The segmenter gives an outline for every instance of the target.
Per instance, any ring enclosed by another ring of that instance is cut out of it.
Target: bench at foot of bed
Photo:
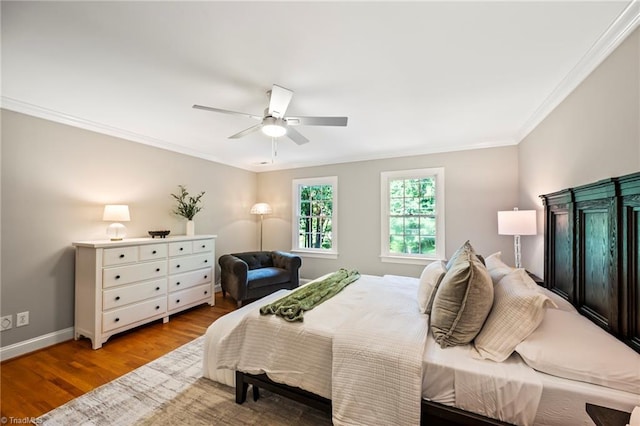
[[[256,402],[259,397],[259,388],[265,389],[322,411],[331,413],[331,400],[322,397],[304,390],[277,383],[268,378],[266,374],[254,375],[236,371],[236,403],[240,404],[245,403],[249,384],[253,387],[253,398]],[[474,425],[513,426],[510,424],[452,407],[429,401],[423,400],[421,411],[421,425],[437,426]]]
[[[331,401],[325,398],[299,388],[296,388],[274,382],[268,378],[266,374],[252,375],[236,371],[236,403],[241,404],[245,402],[249,383],[253,388],[253,398],[256,402],[259,397],[259,387],[309,406],[331,414]]]

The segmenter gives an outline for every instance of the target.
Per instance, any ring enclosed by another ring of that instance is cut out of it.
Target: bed
[[[351,400],[365,401],[364,407],[377,407],[389,402],[386,413],[372,411],[376,417],[389,415],[396,420],[377,424],[501,424],[543,425],[592,424],[585,409],[586,402],[628,412],[640,403],[640,392],[626,370],[622,375],[622,383],[611,384],[608,378],[583,379],[584,371],[571,372],[578,376],[567,378],[552,369],[550,375],[528,365],[538,361],[535,350],[528,353],[525,340],[521,353],[517,350],[501,362],[478,358],[473,344],[442,348],[429,330],[429,315],[407,313],[413,339],[424,343],[419,358],[420,373],[416,379],[415,353],[409,349],[413,374],[396,374],[391,368],[367,365],[367,358],[376,348],[359,351],[365,358],[358,358],[358,347],[374,340],[401,347],[406,341],[393,342],[398,326],[369,316],[364,323],[361,316],[384,311],[392,294],[401,294],[396,306],[414,312],[420,311],[415,294],[419,293],[420,279],[394,276],[365,276],[326,303],[306,313],[304,322],[292,328],[277,317],[265,318],[258,313],[260,306],[282,297],[287,291],[280,291],[223,317],[212,324],[205,337],[204,376],[236,388],[236,402],[244,402],[248,385],[273,390],[333,413],[334,424],[368,424],[362,407],[351,408]],[[564,192],[542,196],[546,206],[545,237],[545,272],[549,289],[542,289],[557,305],[546,309],[541,324],[530,336],[536,342],[575,322],[578,330],[587,329],[591,340],[604,342],[593,348],[598,363],[605,355],[597,355],[597,349],[613,354],[615,361],[604,358],[603,371],[620,358],[635,364],[640,376],[640,357],[629,358],[629,346],[637,351],[637,327],[638,279],[637,225],[640,208],[640,174],[607,180],[606,185],[616,185],[623,190],[602,191],[602,182],[576,189],[577,198]],[[612,257],[607,270],[617,278],[596,281],[601,286],[616,287],[605,291],[605,303],[593,304],[594,279],[588,263],[594,252],[590,237],[602,239],[603,234],[585,214],[602,214],[602,205],[615,207],[624,206],[624,212],[606,210],[606,235],[618,242],[604,245],[607,255]],[[332,352],[335,338],[347,344],[346,369],[337,374]],[[370,321],[381,330],[377,338],[372,338],[374,330],[366,329],[361,339],[354,332]],[[335,389],[336,376],[340,381],[346,374],[347,388]],[[293,361],[279,348],[292,345]],[[543,354],[556,354],[573,348],[557,349],[550,347]],[[269,328],[278,331],[265,340],[258,340]],[[347,417],[336,416],[336,405],[346,409]],[[420,397],[417,422],[414,396],[417,391]],[[362,373],[368,369],[385,372],[380,375]],[[561,269],[568,265],[574,269],[569,274]],[[421,321],[427,325],[413,326]]]

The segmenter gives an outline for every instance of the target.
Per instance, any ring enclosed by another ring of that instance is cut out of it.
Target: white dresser
[[[103,240],[74,242],[76,250],[75,279],[75,323],[74,338],[86,337],[91,339],[93,349],[99,349],[112,335],[161,318],[167,323],[170,315],[203,303],[214,305],[215,299],[213,291],[215,256],[215,235],[198,235],[193,237],[177,236],[164,239],[136,238],[114,241]]]

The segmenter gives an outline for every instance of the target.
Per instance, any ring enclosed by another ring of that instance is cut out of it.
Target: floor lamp
[[[256,203],[251,207],[250,214],[260,215],[260,251],[264,250],[263,249],[263,218],[265,214],[272,214],[272,209],[270,205],[266,203]]]
[[[521,268],[521,254],[520,235],[536,235],[537,231],[536,214],[536,210],[518,210],[518,207],[511,211],[498,211],[498,235],[514,235],[515,264],[516,268]]]

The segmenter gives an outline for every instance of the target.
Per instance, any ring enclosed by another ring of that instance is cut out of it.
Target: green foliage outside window
[[[300,193],[299,198],[300,205],[299,216],[299,248],[332,249],[332,228],[333,206],[333,185],[301,185],[299,188]]]
[[[389,180],[389,209],[389,252],[396,254],[436,254],[436,240],[435,180],[432,176],[423,178]]]

